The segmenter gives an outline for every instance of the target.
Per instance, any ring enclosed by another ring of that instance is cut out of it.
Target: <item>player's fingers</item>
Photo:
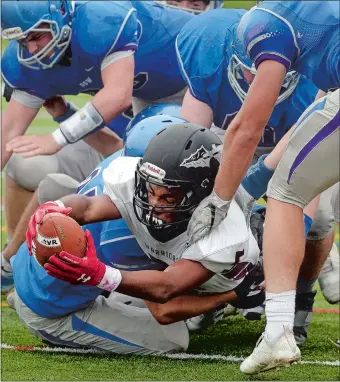
[[[29,144],[18,145],[12,148],[12,151],[16,153],[26,153],[33,152],[33,151],[38,149],[39,147],[37,144],[33,143],[27,143]]]
[[[22,154],[23,157],[26,158],[32,157],[40,155],[44,155],[45,153],[44,149],[38,147],[38,148],[31,150]]]
[[[55,255],[65,263],[72,265],[77,266],[81,263],[81,258],[80,258],[69,253],[64,251],[59,252],[61,253]]]
[[[43,266],[47,269],[49,268],[48,265],[50,265],[54,267],[53,269],[58,269],[58,271],[62,274],[70,276],[72,278],[76,278],[79,276],[78,273],[77,268],[65,262],[61,259],[59,258],[57,254],[55,254],[49,258],[48,263],[47,263]]]
[[[22,136],[14,138],[7,143],[6,147],[7,149],[7,147],[11,149],[22,146],[22,145],[26,145],[34,142],[34,136]]]
[[[50,276],[57,278],[64,281],[69,282],[69,280],[65,277],[65,273],[64,271],[60,271],[59,269],[48,263],[47,262],[44,266],[45,269]]]

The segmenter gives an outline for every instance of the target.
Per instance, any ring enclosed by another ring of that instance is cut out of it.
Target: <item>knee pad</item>
[[[37,190],[37,196],[40,205],[48,201],[55,200],[59,199],[67,195],[71,194],[75,192],[79,184],[80,183],[69,176],[64,174],[49,174],[41,181]]]
[[[53,173],[58,172],[58,161],[55,155],[47,156],[37,156],[29,158],[25,158],[18,154],[14,153],[11,157],[6,167],[6,174],[18,185],[28,190],[33,192],[38,188],[39,184],[49,173]]]
[[[333,211],[331,203],[331,197],[330,190],[325,190],[321,195],[319,205],[312,225],[307,238],[309,240],[321,240],[325,238],[333,231],[334,227],[334,218]]]

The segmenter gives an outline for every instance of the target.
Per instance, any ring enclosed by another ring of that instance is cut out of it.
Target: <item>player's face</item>
[[[36,54],[43,49],[46,45],[50,43],[52,39],[52,34],[49,32],[44,31],[38,32],[40,31],[35,31],[30,33],[29,33],[26,38],[21,41],[20,42],[24,44],[27,48],[30,54],[32,55]],[[48,24],[42,23],[40,26],[41,29],[46,28],[50,27],[49,26]],[[52,50],[50,55],[54,54]]]
[[[251,73],[252,72],[248,69],[245,69],[247,68],[241,66],[241,68],[244,78],[247,82],[250,85],[253,81],[255,77],[255,75]]]
[[[167,223],[171,223],[175,221],[175,214],[171,213],[171,210],[175,209],[181,202],[185,196],[184,192],[180,187],[170,188],[166,187],[148,183],[147,187],[148,193],[148,202],[152,207],[156,207],[153,213],[153,216]],[[157,207],[161,208],[165,207],[167,212],[157,211]]]
[[[206,3],[205,5],[204,1],[198,0],[199,1],[189,0],[168,0],[167,3],[169,5],[176,6],[187,9],[191,10],[204,11],[206,8]]]

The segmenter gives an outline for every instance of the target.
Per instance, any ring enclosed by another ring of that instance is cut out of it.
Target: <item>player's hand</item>
[[[203,237],[207,235],[223,221],[227,215],[230,205],[231,201],[225,201],[219,198],[214,190],[210,195],[203,200],[195,210],[189,222],[188,229],[189,243],[191,244],[197,241]]]
[[[39,206],[33,215],[31,216],[26,233],[26,240],[28,248],[29,254],[31,257],[32,253],[32,241],[37,235],[37,225],[41,224],[45,215],[49,213],[56,212],[68,215],[71,213],[72,209],[71,207],[64,207],[60,206],[57,202],[51,201],[52,202],[47,202]]]
[[[258,262],[248,273],[243,280],[234,290],[238,297],[236,301],[230,302],[230,304],[237,308],[248,309],[256,307],[260,305],[264,302],[265,298],[264,278],[263,261],[261,256]]]
[[[28,135],[16,137],[6,144],[6,151],[11,151],[22,154],[22,156],[26,158],[35,156],[40,155],[52,155],[58,152],[62,148],[55,140],[52,134],[47,135],[36,135],[28,136]]]
[[[62,116],[66,114],[68,110],[68,105],[65,98],[62,96],[55,96],[45,101],[43,105],[48,113],[54,118],[57,118]]]
[[[97,286],[102,280],[106,271],[106,265],[98,260],[91,232],[87,230],[85,233],[87,241],[87,250],[83,259],[63,251],[50,257],[49,261],[44,266],[48,274],[54,277],[72,284],[83,284]]]

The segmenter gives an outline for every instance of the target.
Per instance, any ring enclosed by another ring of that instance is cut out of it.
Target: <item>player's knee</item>
[[[25,158],[18,154],[13,154],[10,159],[7,165],[6,169],[6,173],[15,183],[24,188],[30,191],[34,191],[38,188],[39,184],[49,173],[58,171],[58,164],[56,160],[53,156],[49,157],[44,157],[38,156],[29,158]]]
[[[52,200],[56,200],[75,192],[79,184],[79,182],[67,175],[63,174],[49,174],[41,181],[38,188],[37,193],[39,204],[42,204],[48,201]]]
[[[311,228],[307,237],[308,240],[321,240],[327,237],[333,231],[334,227],[334,217],[330,199],[325,197],[322,195],[320,199],[319,206],[313,221]]]

